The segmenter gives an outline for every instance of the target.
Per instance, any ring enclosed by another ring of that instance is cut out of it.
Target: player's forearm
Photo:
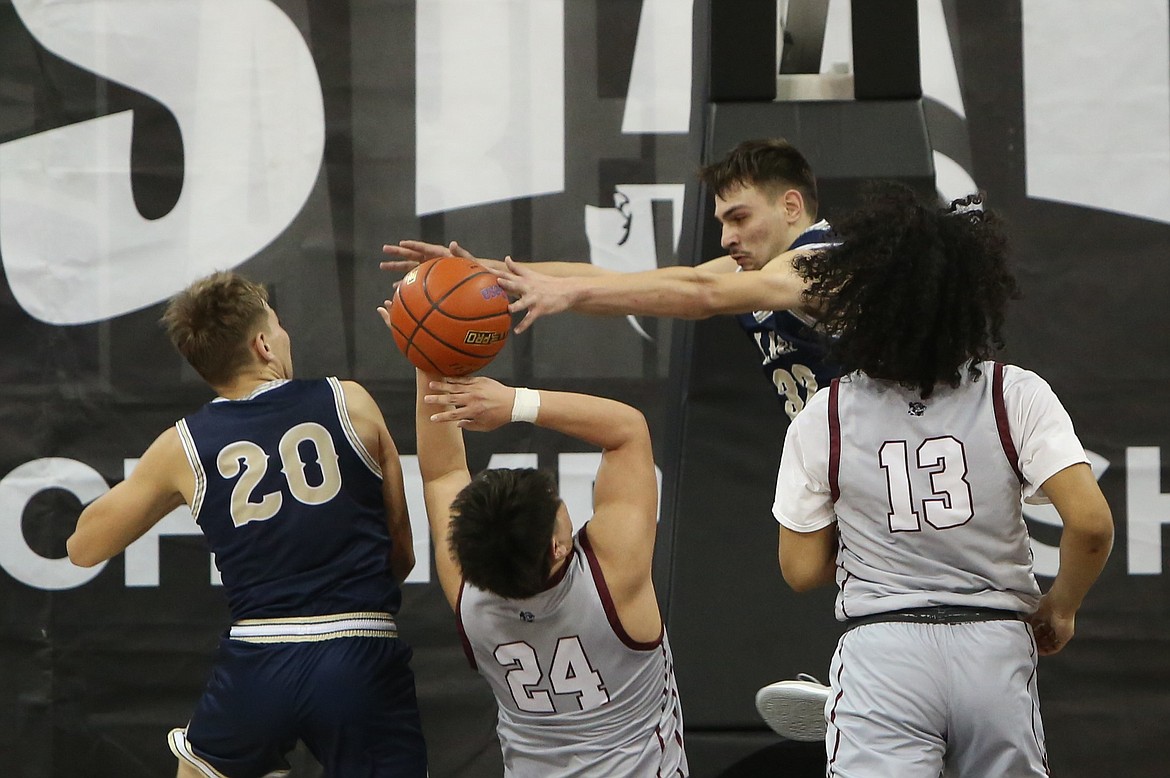
[[[116,520],[105,521],[83,511],[76,530],[66,541],[67,555],[73,564],[80,567],[92,567],[108,560],[122,552],[146,530],[130,533],[118,526]]]
[[[1067,522],[1061,534],[1059,570],[1048,593],[1055,611],[1066,614],[1075,613],[1080,607],[1085,596],[1104,568],[1112,546],[1113,536],[1112,520],[1107,508],[1103,512],[1098,508],[1095,515],[1082,518],[1074,524]]]
[[[612,275],[621,275],[613,271],[594,265],[589,262],[557,261],[517,261],[517,263],[551,277],[562,278],[588,278]],[[503,260],[478,258],[475,260],[491,269],[503,271],[507,269]]]
[[[648,435],[645,419],[636,409],[614,400],[588,395],[540,390],[540,403],[536,425],[554,430],[605,450],[613,450],[632,441]]]
[[[172,510],[183,504],[180,494],[156,490],[143,485],[142,479],[127,478],[88,505],[82,512],[73,533],[66,541],[67,553],[73,564],[83,567],[91,567],[104,562],[122,552]],[[140,461],[139,468],[150,469],[151,464],[143,465]],[[143,460],[152,454],[149,449]]]
[[[719,312],[716,276],[688,267],[669,267],[636,273],[611,274],[593,277],[567,279],[561,284],[569,299],[569,309],[581,313],[596,315],[639,315],[694,319],[705,318]]]
[[[587,262],[546,261],[542,262],[527,263],[533,268],[548,275],[563,278],[594,278],[614,275],[618,275],[615,271],[609,270]]]
[[[1057,509],[1063,524],[1060,546],[1059,569],[1047,596],[1054,612],[1064,616],[1075,614],[1087,592],[1102,570],[1112,546],[1113,534],[1112,513],[1087,463],[1079,463],[1068,467],[1051,476],[1042,484],[1042,489]]]
[[[121,550],[114,544],[103,542],[104,538],[93,526],[93,520],[84,510],[74,533],[66,540],[66,548],[68,557],[73,564],[80,567],[92,567],[110,558]]]
[[[420,472],[424,483],[437,480],[450,473],[467,473],[466,454],[462,430],[453,423],[439,423],[431,421],[431,416],[448,408],[448,406],[428,404],[423,401],[423,397],[430,392],[428,385],[430,380],[438,380],[438,376],[429,376],[416,370],[416,447]]]
[[[770,272],[722,273],[692,267],[674,266],[636,273],[563,281],[570,299],[569,309],[582,313],[598,315],[643,315],[690,319],[704,319],[715,315],[784,310],[801,308],[805,283],[794,274]]]
[[[412,543],[407,543],[397,538],[393,543],[390,558],[390,568],[392,576],[397,584],[402,584],[415,566],[416,560]]]
[[[390,565],[391,572],[397,583],[402,583],[414,567],[416,562],[414,551],[412,531],[399,458],[396,449],[392,457],[386,457],[382,463],[383,483],[383,500],[386,512],[388,533],[391,542]]]

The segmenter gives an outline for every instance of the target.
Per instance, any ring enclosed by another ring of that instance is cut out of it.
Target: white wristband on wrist
[[[539,391],[526,388],[516,387],[511,417],[512,422],[522,422],[535,423],[538,415],[540,404],[540,396]]]

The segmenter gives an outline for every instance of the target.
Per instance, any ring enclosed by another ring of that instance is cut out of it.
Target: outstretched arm
[[[470,482],[462,431],[456,424],[435,420],[433,416],[448,409],[448,405],[427,401],[427,394],[434,395],[432,386],[443,378],[416,370],[416,434],[418,461],[423,482],[424,497],[433,545],[437,575],[445,595],[453,610],[456,606],[462,580],[462,572],[450,549],[449,539],[452,503],[461,490]]]
[[[416,448],[424,492],[424,499],[435,557],[436,573],[445,596],[452,608],[456,607],[462,581],[461,569],[451,553],[449,542],[449,530],[451,519],[451,505],[456,495],[470,480],[461,430],[454,425],[437,423],[433,420],[434,408],[425,402],[429,382],[439,380],[439,376],[430,376],[416,369]],[[391,326],[390,308],[393,301],[387,300],[377,310],[387,327]]]
[[[1112,546],[1113,526],[1111,511],[1088,465],[1081,463],[1063,469],[1046,480],[1041,488],[1057,509],[1063,523],[1060,545],[1059,570],[1049,590],[1042,598],[1037,609],[1030,618],[1040,655],[1048,655],[1059,652],[1071,639],[1075,631],[1075,617],[1087,592],[1102,571]]]
[[[385,244],[381,251],[392,259],[383,260],[380,264],[380,269],[390,271],[406,273],[423,262],[437,257],[456,256],[472,259],[490,269],[500,271],[506,270],[504,260],[477,257],[454,241],[447,246],[412,240],[403,240],[396,244]],[[528,266],[536,268],[545,274],[558,277],[607,275],[614,272],[586,262],[548,261],[524,263]]]
[[[121,552],[167,514],[190,498],[194,479],[187,464],[176,429],[171,427],[160,435],[150,446],[127,478],[88,505],[82,512],[74,532],[67,541],[68,556],[75,565],[91,568]],[[180,486],[184,472],[190,483]]]
[[[516,298],[509,309],[528,312],[515,330],[522,333],[539,317],[568,310],[592,315],[646,315],[700,320],[716,315],[803,308],[806,282],[798,276],[792,266],[793,252],[786,252],[771,261],[758,271],[735,272],[737,264],[728,256],[694,266],[671,266],[648,271],[572,278],[557,278],[540,272],[532,265],[508,262],[505,271],[494,270],[502,287]]]

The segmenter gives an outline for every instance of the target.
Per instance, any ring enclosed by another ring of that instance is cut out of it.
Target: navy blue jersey
[[[347,415],[342,387],[335,378],[307,381],[273,381],[240,400],[216,399],[175,425],[197,479],[191,509],[217,559],[233,619],[274,618],[356,612],[397,612],[402,597],[388,567],[391,545],[383,500],[380,466],[360,441]]]
[[[737,321],[758,347],[762,356],[761,364],[765,377],[775,388],[789,418],[794,418],[813,394],[839,375],[839,369],[826,360],[826,343],[823,337],[813,331],[814,321],[796,311],[759,311],[735,316]],[[789,250],[805,247],[830,246],[836,243],[828,223],[822,220],[808,228],[789,246]]]

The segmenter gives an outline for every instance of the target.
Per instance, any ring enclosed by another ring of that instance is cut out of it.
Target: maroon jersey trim
[[[455,607],[456,621],[457,630],[459,635],[464,652],[472,669],[478,671],[478,668],[470,641],[465,631],[463,621],[461,609],[463,595],[466,585],[465,579],[461,579],[459,591]]]
[[[600,565],[588,537],[587,526],[581,529],[578,534],[578,539],[583,550],[607,619],[616,636],[629,648],[642,651],[656,649],[661,645],[665,631],[664,623],[657,639],[650,642],[639,642],[630,637],[619,620],[613,600],[607,585]]]
[[[994,366],[993,391],[993,403],[996,422],[1001,443],[1005,454],[1019,482],[1023,484],[1025,480],[1018,466],[1019,456],[1011,437],[1010,428],[1004,397],[1004,385],[1005,364],[996,362]]]
[[[832,502],[836,503],[840,497],[839,477],[841,446],[841,436],[839,412],[839,379],[835,378],[831,381],[828,404],[829,440],[829,471],[828,475]]]

